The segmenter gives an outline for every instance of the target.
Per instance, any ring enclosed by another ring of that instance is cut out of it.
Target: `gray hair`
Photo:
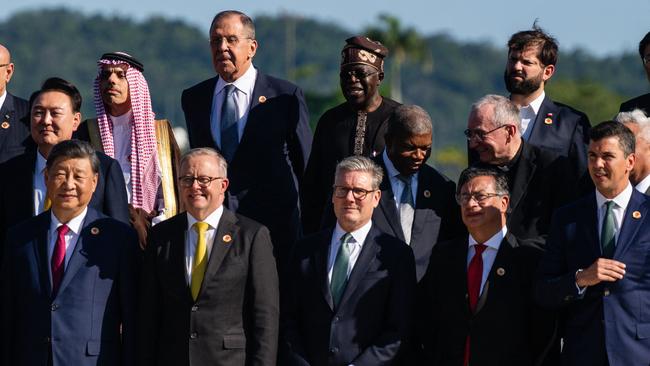
[[[486,106],[491,106],[493,110],[493,121],[496,127],[499,127],[508,124],[515,125],[519,134],[521,131],[519,112],[519,108],[511,101],[507,98],[499,95],[489,94],[481,98],[472,105],[471,110],[471,114],[475,113],[480,109]]]
[[[647,142],[650,142],[650,119],[642,109],[637,108],[633,110],[626,112],[621,112],[616,115],[614,121],[625,124],[629,123],[638,126],[639,130],[638,136]]]
[[[407,136],[420,135],[432,133],[432,122],[428,113],[422,108],[416,105],[400,105],[393,111],[389,120],[386,135],[389,136]]]
[[[59,143],[52,148],[48,156],[46,163],[46,170],[49,171],[56,162],[60,160],[79,159],[88,159],[90,163],[93,173],[99,173],[100,167],[100,163],[95,151],[91,145],[87,142],[75,139],[70,140],[66,140]]]
[[[351,156],[346,158],[337,164],[335,174],[335,180],[344,172],[362,172],[370,174],[372,178],[372,189],[377,190],[382,182],[383,176],[383,169],[380,167],[369,158],[362,156]]]
[[[179,165],[181,169],[186,162],[191,158],[199,156],[209,156],[214,158],[217,160],[218,166],[222,173],[223,177],[227,177],[227,169],[228,165],[226,161],[221,154],[220,154],[215,150],[211,148],[194,148],[182,155]]]
[[[227,10],[217,13],[212,21],[209,32],[209,36],[212,36],[213,31],[216,26],[221,20],[231,16],[238,16],[242,24],[245,31],[249,33],[246,35],[252,39],[255,39],[255,27],[253,21],[249,16],[242,12],[235,10]]]

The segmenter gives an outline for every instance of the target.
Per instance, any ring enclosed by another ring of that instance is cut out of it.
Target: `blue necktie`
[[[224,87],[225,93],[221,111],[221,117],[220,121],[221,125],[221,153],[229,164],[232,160],[238,147],[239,141],[238,135],[237,112],[234,97],[234,93],[236,89],[234,85],[229,84]]]

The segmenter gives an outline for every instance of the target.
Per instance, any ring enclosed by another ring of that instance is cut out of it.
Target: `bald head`
[[[6,90],[6,86],[13,75],[14,67],[13,63],[11,63],[11,56],[9,50],[4,46],[0,43],[0,95],[4,94]]]

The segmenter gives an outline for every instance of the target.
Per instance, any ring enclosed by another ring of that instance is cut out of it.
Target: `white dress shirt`
[[[257,76],[257,71],[251,64],[247,71],[239,78],[232,83],[227,83],[220,77],[216,84],[212,100],[211,117],[211,130],[213,139],[220,148],[221,144],[221,111],[224,99],[226,93],[224,88],[228,84],[232,84],[236,87],[233,96],[237,112],[238,136],[240,142],[242,137],[244,129],[246,125],[250,107],[252,100],[252,96]]]
[[[603,221],[607,211],[606,202],[611,201],[615,202],[613,209],[615,228],[615,244],[618,244],[618,238],[626,209],[633,192],[632,184],[628,183],[627,187],[617,196],[610,200],[605,197],[596,189],[596,200],[598,211],[598,233],[600,238],[602,229]]]
[[[84,220],[87,213],[87,206],[79,215],[73,218],[66,224],[70,230],[68,232],[64,237],[66,250],[64,270],[67,270],[68,264],[78,241],[80,232],[83,227]],[[52,211],[51,213],[51,221],[50,228],[48,232],[48,270],[51,286],[52,284],[51,263],[53,254],[58,236],[57,228],[63,225],[56,217]]]
[[[46,185],[44,179],[44,173],[46,166],[46,160],[37,149],[36,156],[36,161],[33,176],[33,201],[34,215],[37,215],[44,211],[44,206],[46,198]]]
[[[507,233],[507,226],[504,225],[500,231],[499,231],[483,244],[486,245],[486,249],[482,252],[483,270],[480,291],[481,295],[486,282],[502,241],[505,237]],[[467,267],[468,267],[475,253],[475,249],[474,245],[479,243],[469,234],[468,244],[469,246],[467,257]]]
[[[530,137],[531,133],[537,117],[538,112],[545,97],[545,93],[543,90],[540,95],[527,106],[522,106],[519,113],[520,119],[521,134],[522,138],[527,142]]]
[[[647,176],[638,183],[635,187],[638,191],[644,194],[645,194],[648,189],[649,187],[650,189],[650,174]]]
[[[1,96],[0,94],[0,109],[2,108],[6,99],[7,93],[6,88]],[[4,117],[5,116],[0,116],[0,117]]]
[[[192,226],[199,221],[188,212],[187,217],[188,224],[185,239],[185,251],[186,273],[186,278],[188,285],[191,283],[191,278],[195,252],[198,240],[198,234]],[[223,211],[223,205],[221,205],[204,220],[209,226],[206,232],[206,245],[207,251],[206,255],[209,260],[213,245],[215,234],[216,236],[216,230],[220,221]]]
[[[399,173],[390,160],[385,149],[382,156],[384,164],[386,168],[386,172],[390,182],[394,197],[396,207],[399,213],[399,205],[402,194],[405,187],[405,183],[400,179],[398,177]],[[413,202],[416,206],[417,202],[416,200],[418,189],[418,178],[419,172],[413,173],[410,178],[411,182],[411,191],[413,198]]]
[[[353,237],[349,243],[352,246],[348,266],[347,274],[348,278],[354,267],[361,251],[365,240],[372,226],[372,222],[371,220],[360,228],[350,233]],[[341,238],[347,233],[340,226],[337,221],[331,240],[328,261],[328,282],[331,283],[333,268],[339,248],[341,245]]]

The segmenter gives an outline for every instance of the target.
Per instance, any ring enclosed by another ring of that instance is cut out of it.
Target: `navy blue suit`
[[[650,93],[644,94],[634,98],[622,103],[619,111],[622,112],[632,111],[634,109],[642,109],[646,114],[646,115],[650,114]]]
[[[136,274],[135,261],[138,244],[136,233],[128,226],[89,208],[75,247],[67,265],[57,295],[52,299],[47,249],[51,215],[49,210],[12,228],[7,235],[0,287],[4,298],[0,307],[2,338],[2,357],[5,365],[47,366],[50,352],[53,366],[71,365],[80,366],[111,365],[134,365],[134,347],[135,343],[134,326],[136,306]]]
[[[298,194],[298,187],[303,175],[311,146],[312,136],[308,121],[308,112],[301,89],[291,83],[258,72],[253,93],[247,122],[237,150],[228,168],[228,177],[230,181],[229,196],[225,203],[230,210],[255,220],[266,226],[270,231],[275,251],[281,261],[287,258],[291,247],[300,234],[300,212]],[[185,116],[190,145],[192,148],[209,147],[219,150],[213,139],[210,128],[212,101],[218,77],[214,77],[183,91],[182,98],[182,106]]]
[[[6,98],[0,109],[0,163],[23,153],[29,148],[33,148],[35,144],[31,138],[29,118],[29,103],[25,100],[7,93]]]
[[[541,305],[557,308],[563,308],[565,317],[563,333],[564,343],[562,358],[562,365],[625,366],[646,366],[650,363],[650,249],[650,198],[634,190],[628,204],[618,238],[613,259],[625,263],[626,271],[624,278],[615,282],[602,282],[598,285],[587,287],[583,296],[579,296],[574,275],[578,269],[585,269],[602,257],[598,232],[597,207],[594,193],[558,210],[554,217],[546,246],[547,250],[540,264],[536,296]]]

